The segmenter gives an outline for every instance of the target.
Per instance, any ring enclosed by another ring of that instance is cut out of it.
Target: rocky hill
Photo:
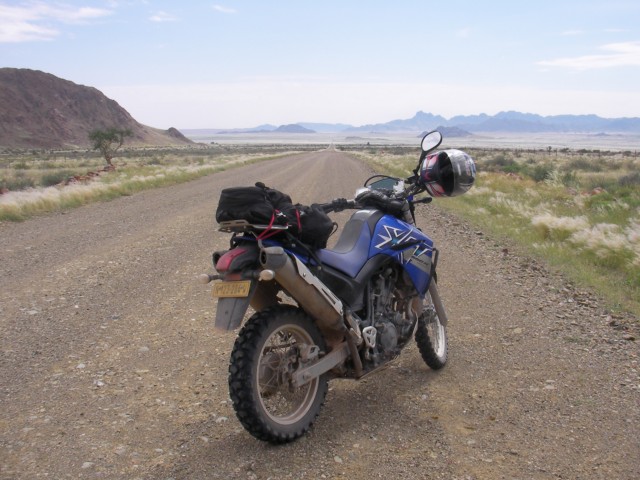
[[[309,129],[297,124],[288,124],[286,125],[282,125],[273,131],[283,133],[315,133],[315,131]]]
[[[473,134],[467,131],[457,127],[451,127],[439,126],[434,129],[437,130],[446,138],[463,137],[472,136]],[[421,138],[425,136],[430,130],[425,130],[418,136]]]
[[[179,145],[193,143],[174,128],[162,130],[140,124],[120,105],[95,88],[79,85],[44,72],[27,69],[0,68],[0,147],[11,148],[82,148],[91,146],[87,136],[91,130],[112,127],[132,130],[133,136],[127,139],[127,145],[150,146]]]

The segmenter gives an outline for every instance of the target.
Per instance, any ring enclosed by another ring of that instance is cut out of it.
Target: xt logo
[[[433,250],[433,248],[427,245],[428,246],[417,246],[412,252],[408,249],[403,252],[404,263],[413,265],[419,269],[426,273],[430,273],[431,269],[431,256],[429,255]]]
[[[427,245],[423,247],[417,246],[412,256],[416,257],[420,257],[429,253],[433,250],[433,248]]]
[[[409,240],[415,240],[415,238],[411,236],[412,231],[405,231],[401,229],[385,225],[383,227],[386,233],[387,234],[379,234],[379,236],[383,241],[375,246],[377,249],[381,249],[385,247],[392,247],[396,245],[400,244]]]

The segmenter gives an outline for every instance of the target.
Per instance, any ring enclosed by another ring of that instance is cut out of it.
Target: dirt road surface
[[[542,266],[432,206],[419,207],[419,225],[434,237],[442,252],[438,279],[449,315],[450,353],[448,366],[438,372],[429,371],[413,344],[385,370],[358,382],[333,381],[325,406],[309,435],[290,445],[274,446],[256,441],[240,427],[228,397],[226,369],[235,334],[221,334],[212,329],[215,307],[207,287],[195,282],[193,277],[210,269],[210,253],[227,245],[227,236],[216,232],[213,216],[221,187],[262,182],[290,193],[295,202],[308,203],[350,196],[369,174],[369,168],[343,154],[328,150],[235,169],[175,187],[165,188],[19,223],[0,225],[0,479],[70,478],[149,479],[483,479],[640,479],[640,389],[637,324],[630,317],[609,315],[598,298],[577,289]]]

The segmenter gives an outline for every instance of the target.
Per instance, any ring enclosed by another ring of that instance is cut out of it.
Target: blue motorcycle
[[[407,180],[377,174],[369,179],[352,200],[340,199],[308,209],[295,208],[293,212],[269,207],[263,223],[250,216],[220,222],[220,230],[233,234],[229,250],[214,253],[213,260],[217,274],[202,276],[205,283],[215,280],[212,295],[218,299],[215,327],[224,330],[235,330],[241,325],[249,306],[256,310],[240,329],[231,354],[229,373],[230,396],[238,418],[247,431],[260,440],[276,443],[290,442],[306,433],[318,415],[328,389],[328,380],[335,378],[359,379],[394,360],[414,335],[423,360],[431,369],[441,369],[447,361],[447,317],[437,286],[438,251],[429,237],[415,226],[415,204],[430,202],[433,197],[461,195],[473,185],[476,173],[472,158],[460,150],[435,151],[442,141],[441,133],[433,131],[423,137],[418,165]],[[315,248],[297,240],[291,233],[307,215],[329,213],[346,209],[355,209],[333,249]],[[273,200],[273,190],[265,197],[259,197]],[[246,198],[239,202],[246,212]],[[416,198],[425,191],[429,196]]]

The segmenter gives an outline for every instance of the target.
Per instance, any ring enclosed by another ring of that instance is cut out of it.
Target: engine
[[[396,266],[387,266],[371,278],[367,291],[367,310],[365,319],[361,323],[363,334],[367,348],[365,355],[365,361],[369,363],[369,367],[375,367],[396,357],[410,338],[416,322],[417,316],[413,314],[409,307],[416,294],[413,287],[400,269]]]

